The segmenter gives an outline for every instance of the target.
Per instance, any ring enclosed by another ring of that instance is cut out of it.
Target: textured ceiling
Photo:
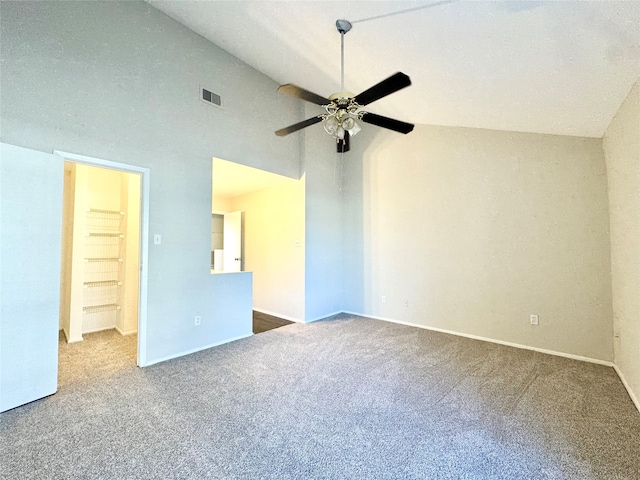
[[[149,1],[150,4],[280,83],[294,83],[326,97],[340,89],[340,36],[334,26],[339,17],[353,21],[410,9],[414,11],[356,23],[345,37],[345,89],[358,93],[399,70],[411,76],[414,85],[366,107],[369,111],[416,123],[595,137],[601,136],[640,73],[640,1],[548,1],[461,1],[415,9],[435,2],[411,1]]]

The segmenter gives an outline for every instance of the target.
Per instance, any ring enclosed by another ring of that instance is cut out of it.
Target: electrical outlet
[[[535,314],[531,314],[530,317],[530,324],[533,325],[538,325],[539,323],[539,319],[538,315]]]
[[[385,304],[386,302],[386,296],[382,295],[384,296],[381,296],[381,303]]]
[[[197,326],[201,324],[201,316],[195,316],[195,325]]]

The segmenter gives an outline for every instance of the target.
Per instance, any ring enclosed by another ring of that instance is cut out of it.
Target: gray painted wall
[[[0,6],[2,35],[1,126],[2,142],[51,153],[55,149],[150,168],[150,234],[163,234],[162,246],[149,245],[148,333],[147,358],[149,363],[250,333],[251,276],[210,276],[211,158],[216,156],[298,179],[300,174],[301,138],[277,138],[274,130],[302,119],[300,102],[277,93],[276,83],[143,2],[1,2]],[[222,96],[222,110],[199,101],[199,84],[210,88]],[[60,241],[53,233],[41,236],[42,243]],[[54,188],[62,187],[62,169],[59,176],[50,179]],[[202,315],[202,326],[195,328],[193,316]],[[14,207],[28,211],[31,205],[25,203]]]
[[[603,140],[607,169],[610,220],[613,306],[615,362],[639,410],[640,410],[640,79],[639,77],[608,128]]]
[[[353,157],[350,152],[342,156],[337,153],[335,141],[328,136],[320,124],[306,129],[300,134],[304,136],[304,172],[306,184],[305,199],[305,321],[314,321],[343,310],[342,231],[342,210],[343,206],[342,189],[343,175],[342,166],[345,161],[360,161],[360,157]],[[320,107],[308,106],[305,118],[309,118],[320,113]]]
[[[359,313],[605,361],[613,360],[611,289],[606,169],[601,140],[584,138],[445,127],[418,126],[407,136],[381,131],[361,137],[375,135],[371,141],[354,142],[363,162],[346,163],[344,253],[346,294],[344,309]],[[540,324],[534,327],[529,324],[529,314],[539,314]]]

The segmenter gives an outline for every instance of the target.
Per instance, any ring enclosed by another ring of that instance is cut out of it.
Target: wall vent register
[[[221,107],[221,97],[210,90],[200,86],[200,98],[203,102],[217,106]]]

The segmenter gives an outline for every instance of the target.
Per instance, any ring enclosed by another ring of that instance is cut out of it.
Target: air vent
[[[221,98],[218,94],[214,93],[210,90],[201,86],[200,89],[200,100],[206,103],[221,107]]]

